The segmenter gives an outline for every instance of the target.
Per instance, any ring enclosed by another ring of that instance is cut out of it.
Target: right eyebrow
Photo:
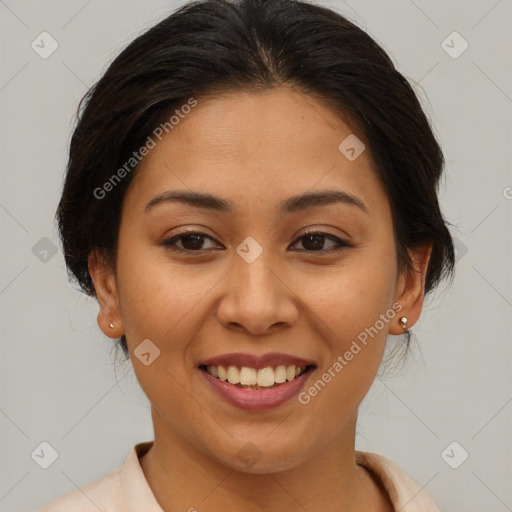
[[[207,193],[184,191],[167,191],[158,195],[148,202],[145,207],[146,213],[157,205],[172,202],[178,202],[192,206],[213,210],[226,213],[232,213],[233,209],[232,203],[226,200],[217,197]]]

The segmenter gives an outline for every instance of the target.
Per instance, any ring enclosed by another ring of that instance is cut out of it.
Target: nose
[[[267,333],[272,329],[290,327],[297,321],[299,314],[297,305],[298,300],[289,283],[281,265],[277,264],[268,250],[264,250],[255,260],[249,263],[236,254],[231,271],[225,276],[223,294],[217,311],[218,321],[227,328],[240,330],[255,335],[262,335]]]

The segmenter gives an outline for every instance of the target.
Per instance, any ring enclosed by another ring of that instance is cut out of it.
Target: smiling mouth
[[[213,377],[222,381],[227,382],[241,389],[254,390],[273,389],[293,380],[301,375],[314,369],[315,365],[299,366],[291,365],[287,366],[283,365],[273,366],[257,369],[249,367],[240,367],[233,365],[228,366],[214,365],[201,365],[198,367]]]

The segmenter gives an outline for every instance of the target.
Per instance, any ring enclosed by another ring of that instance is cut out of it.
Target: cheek
[[[395,295],[395,287],[396,265],[393,251],[380,251],[380,257],[374,257],[374,251],[360,252],[347,259],[346,264],[334,267],[329,272],[323,271],[302,280],[302,294],[308,307],[312,309],[324,323],[327,335],[335,340],[334,344],[341,344],[340,348],[366,328],[374,325],[377,320],[392,306]]]
[[[396,312],[393,308],[395,293],[396,262],[393,248],[386,245],[376,250],[361,251],[353,258],[347,258],[347,265],[334,269],[329,273],[318,274],[315,278],[303,283],[304,289],[315,290],[314,294],[304,292],[304,296],[308,297],[307,306],[312,309],[318,319],[317,325],[319,334],[326,342],[322,360],[322,367],[317,377],[328,383],[324,392],[321,382],[317,388],[317,392],[321,389],[325,399],[318,402],[325,403],[339,403],[338,411],[350,409],[350,405],[356,407],[368,390],[378,370],[384,350],[391,321],[396,322]]]
[[[151,251],[135,250],[128,255],[124,254],[118,259],[119,300],[123,325],[134,343],[138,339],[153,338],[161,343],[173,338],[187,322],[187,316],[204,296],[208,288],[209,279],[196,273],[192,275],[186,266],[171,265],[164,254],[155,256]]]
[[[176,409],[185,408],[190,404],[190,397],[183,389],[189,377],[188,350],[191,340],[196,339],[196,333],[201,327],[201,322],[197,315],[199,310],[198,305],[213,285],[210,280],[200,276],[192,276],[185,266],[172,265],[164,258],[153,255],[149,257],[149,251],[135,251],[118,259],[119,298],[122,320],[134,370],[139,384],[150,401],[158,410],[163,411],[171,401]]]

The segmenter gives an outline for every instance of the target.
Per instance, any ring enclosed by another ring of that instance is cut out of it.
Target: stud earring
[[[404,330],[407,330],[407,326],[408,318],[404,316],[405,317],[401,317],[400,320],[399,319],[401,325]]]
[[[109,327],[112,329],[114,329],[114,324],[111,322],[110,321]]]

